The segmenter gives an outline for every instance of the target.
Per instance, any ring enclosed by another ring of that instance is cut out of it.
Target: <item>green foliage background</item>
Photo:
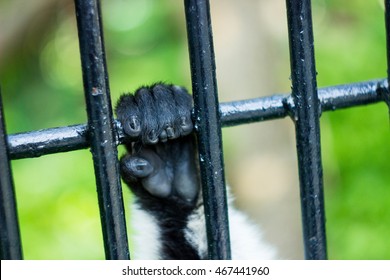
[[[390,145],[388,112],[385,103],[324,114],[321,118],[329,257],[333,259],[390,259]],[[64,1],[60,9],[45,11],[29,24],[13,46],[2,57],[0,72],[3,98],[8,132],[13,133],[86,122],[77,33],[72,1]],[[103,259],[104,255],[91,157],[88,149],[75,152],[51,155],[36,159],[17,160],[12,162],[25,259]],[[133,90],[140,85],[162,80],[190,87],[190,78],[183,9],[181,1],[103,1],[103,9],[107,59],[112,97],[116,101],[120,93]],[[383,6],[380,1],[368,1],[364,0],[346,1],[313,1],[313,15],[324,14],[320,22],[314,18],[316,56],[319,87],[386,77],[386,56]],[[1,15],[6,14],[10,1],[2,0],[0,4]],[[286,70],[290,66],[286,60]],[[127,189],[124,195],[128,199]]]

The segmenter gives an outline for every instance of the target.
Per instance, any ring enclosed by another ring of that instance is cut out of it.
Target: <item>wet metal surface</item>
[[[22,253],[20,233],[18,219],[15,194],[11,168],[8,153],[8,148],[6,144],[6,131],[2,104],[1,91],[0,93],[0,256],[1,260],[15,260],[22,259]]]
[[[319,100],[317,90],[312,23],[311,12],[311,4],[310,0],[286,0],[290,51],[291,74],[292,86],[292,96],[295,109],[292,115],[295,124],[300,186],[301,203],[305,258],[308,259],[326,259],[327,255],[325,226],[325,216],[323,192],[323,179],[321,155],[320,132],[319,118],[321,113]]]
[[[386,33],[387,53],[387,76],[389,84],[390,84],[390,0],[385,0],[385,19]],[[389,119],[390,117],[390,91],[387,87],[387,91],[384,94],[384,99],[389,109]]]
[[[218,104],[214,57],[209,9],[209,2],[205,0],[185,0],[190,55],[195,108],[193,114],[198,137],[201,169],[203,181],[209,245],[209,259],[230,259],[230,254],[221,133],[221,125],[225,127],[282,118],[290,116],[296,126],[297,147],[301,187],[302,212],[304,232],[305,254],[307,259],[326,259],[326,241],[325,237],[319,117],[324,112],[385,101],[388,105],[390,114],[389,69],[387,79],[378,80],[324,88],[317,91],[312,32],[310,0],[286,0],[290,41],[292,83],[292,94],[279,95]],[[75,0],[83,72],[84,86],[88,117],[88,124],[84,124],[6,135],[2,111],[2,105],[0,100],[0,222],[1,259],[22,259],[22,254],[15,195],[9,160],[36,157],[48,154],[82,149],[90,147],[93,156],[106,255],[106,259],[129,259],[129,254],[117,155],[117,146],[125,141],[123,132],[119,122],[113,119],[105,60],[100,11],[100,2],[96,0]],[[386,14],[387,61],[390,66],[390,0],[385,0]]]
[[[198,142],[199,156],[199,161],[206,219],[206,223],[208,242],[208,255],[209,259],[231,259],[226,193],[224,170],[220,117],[215,70],[215,65],[209,6],[209,0],[185,0],[185,8],[190,58],[194,104],[194,120]]]
[[[54,128],[8,135],[8,145],[11,159],[30,158],[58,152],[66,152],[90,147],[88,141],[88,126],[84,124],[70,126]],[[225,127],[283,118],[290,115],[294,115],[295,106],[293,103],[291,95],[283,94],[246,100],[230,102],[220,103],[220,113],[222,126]],[[384,92],[386,92],[388,84],[386,79],[342,85],[323,88],[318,90],[321,110],[321,112],[331,111],[358,106],[372,104],[384,101]],[[118,143],[124,143],[125,135],[119,121],[114,121],[115,132]]]
[[[8,136],[8,139],[10,151],[10,156],[14,159],[29,157],[38,157],[42,155],[54,153],[63,152],[81,149],[88,147],[87,130],[87,125],[73,125],[73,126],[54,128],[35,131],[24,133],[13,134]]]
[[[119,172],[119,168],[117,146],[117,137],[115,129],[111,104],[103,41],[100,4],[99,0],[76,0],[75,4],[82,66],[85,97],[88,117],[88,133],[82,135],[89,138],[90,145],[94,163],[96,181],[106,258],[109,259],[129,259],[129,253],[121,184]]]

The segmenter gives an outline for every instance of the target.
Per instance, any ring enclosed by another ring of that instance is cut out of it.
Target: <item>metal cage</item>
[[[372,103],[385,102],[390,106],[390,98],[387,79],[329,87],[317,90],[311,9],[311,0],[286,0],[290,49],[292,93],[219,104],[218,100],[211,24],[208,0],[184,0],[191,65],[193,98],[199,148],[201,174],[205,208],[209,255],[209,259],[231,259],[221,134],[221,127],[281,118],[289,116],[295,123],[300,186],[305,259],[327,259],[320,135],[319,120],[322,112]],[[47,154],[70,151],[90,147],[94,164],[106,259],[130,259],[129,254],[118,160],[117,146],[123,142],[124,136],[121,128],[113,117],[105,58],[100,6],[99,0],[75,0],[76,13],[88,120],[88,124],[76,125],[8,135],[5,130],[3,108],[0,100],[0,221],[1,259],[22,259],[22,252],[10,160],[35,157]],[[387,12],[385,16],[387,42],[389,46],[390,35],[390,16]],[[390,0],[385,0],[386,11],[390,11]],[[390,52],[388,46],[387,59],[390,64]]]

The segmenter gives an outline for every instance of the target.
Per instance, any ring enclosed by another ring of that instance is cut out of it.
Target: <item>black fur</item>
[[[136,202],[144,209],[150,212],[157,220],[162,233],[162,259],[200,259],[195,249],[190,246],[184,236],[184,229],[186,225],[188,216],[195,210],[199,192],[199,185],[198,170],[196,160],[196,145],[194,137],[191,133],[193,128],[191,117],[192,99],[185,89],[181,87],[159,83],[148,87],[142,87],[133,94],[122,95],[116,107],[116,113],[127,135],[139,138],[136,142],[127,144],[128,153],[121,158],[121,170],[122,178],[136,196]]]

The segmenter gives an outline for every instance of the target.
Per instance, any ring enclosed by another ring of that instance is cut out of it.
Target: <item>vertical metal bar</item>
[[[8,150],[7,148],[5,123],[3,109],[1,94],[1,89],[0,92],[0,256],[2,260],[9,259],[23,259],[22,254],[21,243],[18,219],[16,203],[16,199],[13,182]]]
[[[99,0],[76,0],[75,3],[83,74],[84,88],[88,115],[89,137],[94,164],[98,196],[105,249],[107,259],[129,259],[128,244],[119,170],[115,130],[109,88],[104,49],[104,44],[102,30],[100,4]]]
[[[195,112],[195,126],[197,130],[200,169],[202,181],[202,186],[206,219],[206,223],[208,242],[208,253],[210,259],[231,259],[226,193],[222,146],[221,127],[217,89],[213,44],[209,6],[209,0],[185,0],[185,8],[190,58],[192,78],[192,83]]]
[[[290,55],[292,87],[292,93],[295,106],[295,113],[294,117],[296,130],[296,135],[298,159],[303,227],[305,254],[306,259],[327,259],[326,244],[323,189],[319,118],[321,113],[317,90],[312,23],[311,8],[311,4],[310,0],[286,0],[289,33]]]
[[[390,0],[385,0],[385,19],[386,33],[387,53],[387,71],[388,85],[390,85]],[[390,90],[388,86],[387,91],[385,91],[383,95],[385,101],[388,106],[389,110],[389,118],[390,116]]]

